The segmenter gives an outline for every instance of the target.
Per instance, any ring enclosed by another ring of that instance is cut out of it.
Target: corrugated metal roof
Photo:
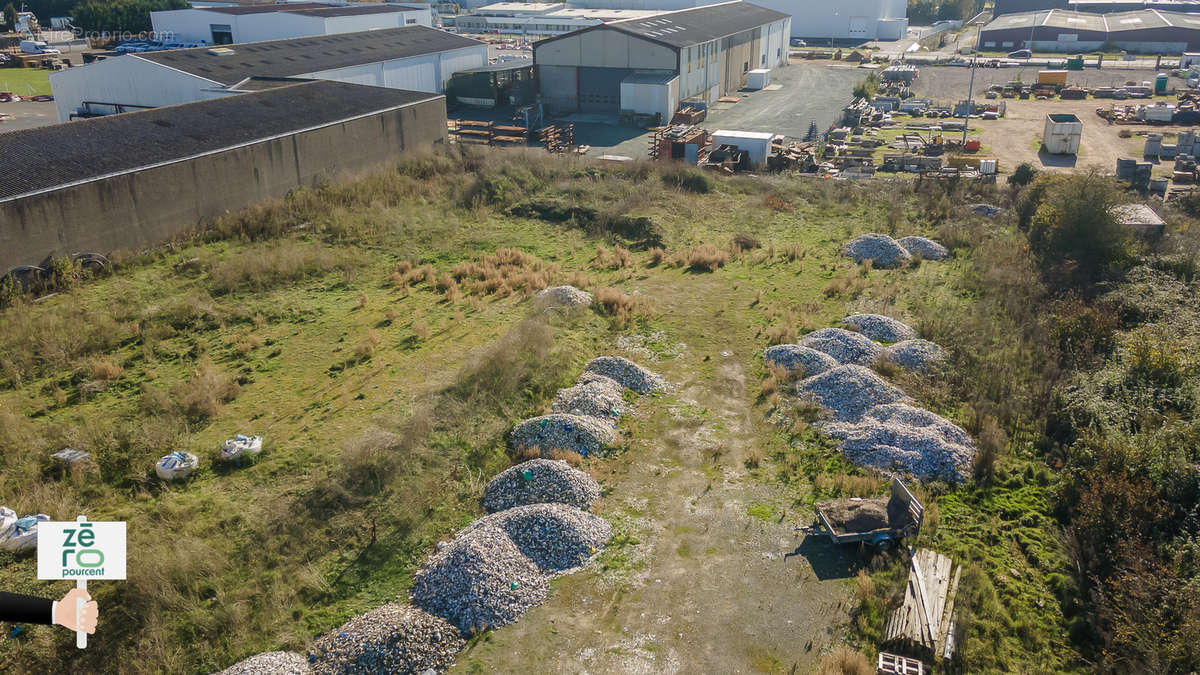
[[[725,37],[756,28],[769,23],[789,18],[789,15],[746,2],[734,1],[659,14],[652,17],[627,19],[605,23],[604,27],[615,29],[675,47],[684,47]]]
[[[440,97],[440,95],[327,81],[308,81],[245,94],[30,129],[0,133],[0,155],[9,160],[0,177],[0,201],[114,174],[119,174],[200,155],[293,132]]]
[[[224,45],[231,53],[224,55],[213,55],[208,47],[132,54],[124,58],[139,58],[173,68],[226,85],[231,85],[250,77],[289,77],[346,67],[409,57],[485,44],[479,41],[424,26],[415,25],[397,28]]]

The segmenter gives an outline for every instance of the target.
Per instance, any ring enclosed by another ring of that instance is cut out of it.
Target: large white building
[[[511,35],[549,36],[562,34],[606,22],[624,19],[641,18],[658,14],[661,10],[604,9],[570,8],[564,3],[508,2],[498,2],[478,7],[470,14],[458,15],[455,20],[455,26],[459,33],[497,33]]]
[[[354,32],[417,25],[432,26],[432,11],[429,5],[423,7],[377,4],[335,5],[316,3],[285,4],[208,7],[150,12],[152,27],[159,39],[168,42],[191,44],[218,45]]]
[[[534,61],[542,103],[555,111],[616,114],[620,110],[663,115],[665,123],[683,99],[698,96],[710,103],[745,86],[748,71],[787,65],[791,18],[785,14],[746,2],[734,1],[660,14],[645,18],[610,22],[534,43]]]
[[[845,40],[898,40],[907,33],[907,0],[756,0],[754,3],[792,16],[791,37]],[[569,7],[608,9],[653,10],[676,10],[712,4],[711,0],[568,0]]]
[[[488,46],[483,42],[421,26],[210,47],[129,54],[50,74],[50,80],[60,121],[83,115],[105,114],[143,107],[157,107],[221,97],[255,88],[254,79],[317,79],[442,94],[451,74],[488,65]]]

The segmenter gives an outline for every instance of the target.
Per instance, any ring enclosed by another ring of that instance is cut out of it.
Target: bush
[[[1007,180],[1008,184],[1023,187],[1033,181],[1037,173],[1036,169],[1031,164],[1023,162],[1019,164]]]
[[[1048,186],[1032,218],[1028,235],[1030,247],[1043,271],[1077,283],[1089,283],[1123,269],[1132,260],[1129,233],[1116,219],[1112,209],[1122,201],[1114,181],[1093,173],[1044,178]]]
[[[194,421],[204,421],[218,414],[223,404],[232,400],[239,394],[240,387],[230,376],[217,368],[206,355],[200,361],[192,376],[187,382],[176,389],[176,395],[180,410],[186,417]]]

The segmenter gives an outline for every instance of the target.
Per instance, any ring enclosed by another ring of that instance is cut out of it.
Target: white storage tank
[[[770,83],[770,69],[755,69],[747,72],[747,82],[746,89],[751,90],[761,90],[766,88]]]
[[[1082,131],[1082,123],[1076,115],[1067,113],[1047,114],[1044,128],[1043,141],[1046,151],[1052,154],[1076,154],[1079,149]]]
[[[740,150],[748,153],[751,164],[756,168],[765,165],[774,134],[762,132],[753,132],[730,130],[717,130],[712,135],[712,143],[714,147],[725,145],[735,146]]]

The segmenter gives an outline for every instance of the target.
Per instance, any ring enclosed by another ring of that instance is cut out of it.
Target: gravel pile
[[[559,503],[587,510],[599,499],[601,491],[598,483],[586,473],[572,467],[562,460],[534,459],[509,468],[499,474],[489,482],[485,489],[482,501],[484,508],[489,512],[501,511],[515,507],[543,503]]]
[[[661,376],[634,363],[625,358],[613,356],[602,356],[593,359],[587,364],[585,371],[605,376],[630,389],[640,394],[645,394],[665,389],[667,385]]]
[[[308,661],[303,655],[297,653],[281,651],[256,654],[221,671],[215,675],[305,675],[311,672]]]
[[[939,361],[943,360],[945,356],[944,350],[934,343],[923,339],[912,339],[895,343],[886,349],[887,358],[899,365],[910,370],[922,370]]]
[[[853,462],[887,471],[899,471],[915,475],[923,480],[938,479],[954,482],[962,481],[969,471],[975,452],[974,446],[966,432],[947,420],[930,412],[905,406],[881,406],[882,412],[871,411],[856,423],[831,423],[823,426],[825,432],[842,441],[842,450]]]
[[[499,627],[518,620],[527,609],[542,602],[548,593],[548,580],[533,562],[526,557],[506,533],[495,527],[482,527],[457,537],[434,556],[426,566],[415,575],[412,593],[413,604],[430,613],[444,618],[467,634],[474,634],[486,629]]]
[[[877,360],[883,353],[883,347],[862,334],[839,328],[822,328],[805,335],[800,340],[798,344],[832,356],[839,364],[851,364],[868,365]]]
[[[937,261],[947,259],[950,255],[949,250],[944,246],[934,240],[920,236],[908,236],[897,240],[897,243],[911,254],[915,255],[919,254],[924,260]]]
[[[805,377],[816,375],[839,365],[838,361],[828,354],[809,347],[793,344],[782,344],[767,348],[764,352],[764,359],[768,364],[778,366],[791,371],[801,371]]]
[[[868,259],[873,260],[873,267],[884,269],[896,268],[904,266],[910,261],[911,257],[907,250],[895,240],[884,234],[870,233],[854,238],[843,247],[843,253],[858,262]]]
[[[593,300],[592,294],[569,285],[546,288],[538,292],[535,297],[535,301],[538,307],[545,309],[561,307],[587,306],[592,304]]]
[[[319,638],[313,645],[312,672],[321,675],[366,675],[398,673],[416,675],[429,671],[440,672],[453,665],[455,655],[466,645],[457,629],[445,620],[408,605],[394,603],[381,606],[351,619],[347,623]]]
[[[562,413],[552,413],[548,415],[528,419],[516,426],[511,433],[510,446],[518,451],[536,448],[544,452],[555,449],[572,451],[584,456],[600,453],[604,448],[615,444],[620,436],[611,423],[591,417]]]
[[[587,381],[558,391],[552,408],[552,412],[594,417],[610,421],[623,413],[625,403],[623,398],[621,385],[609,378],[591,374]]]
[[[459,536],[470,536],[476,531],[490,528],[497,529],[507,534],[520,551],[545,574],[557,574],[582,566],[611,539],[613,532],[611,525],[605,519],[574,507],[562,504],[543,503],[517,507],[489,515],[475,521],[461,532]]]
[[[879,405],[907,400],[902,391],[886,382],[868,368],[852,364],[837,367],[819,375],[802,380],[797,386],[798,393],[812,400],[831,412],[837,421],[855,421],[861,418],[866,412]]]
[[[854,314],[843,319],[842,323],[852,327],[858,332],[872,340],[883,342],[898,342],[916,338],[916,331],[906,324],[893,318],[876,314]]]

